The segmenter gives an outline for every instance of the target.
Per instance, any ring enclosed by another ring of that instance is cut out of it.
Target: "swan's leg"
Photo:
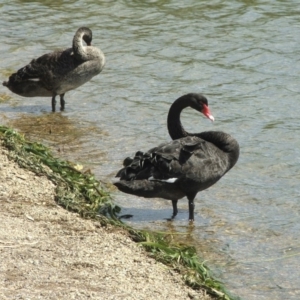
[[[60,109],[62,112],[65,108],[65,102],[64,97],[65,93],[63,94],[61,94],[60,97],[60,102],[61,106]]]
[[[195,208],[194,201],[195,195],[191,196],[187,196],[188,200],[189,208],[189,221],[192,221],[193,223],[194,219],[194,206]]]
[[[55,100],[56,96],[55,93],[52,97],[52,112],[55,112],[56,100],[56,98]]]
[[[173,212],[172,219],[174,219],[178,212],[177,204],[178,200],[172,200]]]
[[[177,204],[178,200],[172,200],[173,213],[171,217],[172,218],[166,218],[167,221],[172,221],[174,219],[178,212]]]

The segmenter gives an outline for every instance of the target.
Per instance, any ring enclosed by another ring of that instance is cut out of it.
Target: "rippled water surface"
[[[145,150],[164,141],[170,140],[166,127],[166,118],[170,104],[178,97],[189,92],[200,92],[208,96],[210,108],[217,121],[211,123],[193,111],[184,112],[182,118],[187,129],[193,132],[204,130],[223,130],[233,135],[240,142],[241,152],[237,165],[217,184],[196,196],[196,219],[194,227],[188,227],[187,200],[180,200],[179,215],[171,225],[164,220],[172,211],[170,201],[144,199],[115,192],[114,196],[125,212],[135,214],[131,222],[133,226],[186,233],[189,242],[193,243],[233,294],[245,299],[300,299],[299,279],[300,275],[300,204],[299,190],[300,142],[299,136],[300,48],[299,38],[300,24],[300,1],[200,1],[196,0],[128,1],[13,1],[0,1],[1,60],[0,81],[35,57],[58,48],[70,47],[75,30],[82,25],[90,27],[94,33],[93,45],[102,48],[108,62],[102,73],[83,86],[66,94],[66,111],[52,117],[50,98],[22,98],[1,87],[1,99],[9,95],[10,99],[0,101],[0,120],[3,125],[23,120],[21,130],[33,134],[37,126],[45,131],[44,138],[66,158],[79,161],[92,169],[100,180],[110,181],[121,165],[122,159],[138,150]],[[71,136],[77,129],[81,134]]]

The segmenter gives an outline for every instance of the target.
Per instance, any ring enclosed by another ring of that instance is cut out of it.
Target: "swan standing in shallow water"
[[[187,195],[189,207],[189,220],[194,221],[194,199],[197,193],[208,188],[214,184],[236,164],[239,156],[239,146],[236,140],[228,134],[218,131],[208,131],[200,133],[189,133],[184,130],[180,120],[180,113],[185,107],[190,107],[200,112],[213,121],[214,119],[209,110],[207,100],[203,95],[191,93],[178,98],[171,106],[169,111],[167,124],[170,135],[173,141],[162,144],[144,153],[139,151],[135,155],[134,159],[128,158],[124,160],[124,167],[115,175],[121,179],[113,184],[123,192],[147,198],[157,197],[172,200],[173,210],[172,220],[178,213],[177,204],[178,200]]]
[[[8,81],[4,81],[3,85],[16,94],[26,97],[52,97],[52,111],[55,111],[56,100],[55,99],[57,95],[60,95],[61,110],[64,110],[65,104],[64,96],[66,92],[76,88],[82,85],[101,72],[105,64],[105,57],[102,51],[95,47],[91,46],[92,36],[92,31],[86,27],[80,27],[74,35],[72,48],[52,52],[33,60],[27,65],[10,76]],[[82,45],[84,40],[87,46]]]

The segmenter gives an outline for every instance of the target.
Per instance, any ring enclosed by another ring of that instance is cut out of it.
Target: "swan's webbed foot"
[[[52,98],[52,112],[55,112],[56,102],[56,96],[55,94]]]
[[[60,110],[63,111],[64,111],[65,107],[65,103],[64,96],[66,94],[61,94],[60,97],[60,106],[61,104]]]

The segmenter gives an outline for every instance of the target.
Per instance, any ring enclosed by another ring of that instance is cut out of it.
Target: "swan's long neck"
[[[233,137],[226,133],[219,131],[209,131],[198,133],[190,133],[186,131],[182,125],[180,118],[180,115],[183,109],[190,106],[190,102],[189,95],[186,95],[179,98],[173,103],[169,111],[167,122],[169,134],[173,140],[188,136],[196,136],[213,144],[227,155],[228,159],[228,170],[232,168],[238,160],[239,154],[239,146],[237,142]]]
[[[78,30],[74,36],[73,41],[73,48],[74,56],[79,60],[85,61],[89,59],[89,57],[86,51],[86,49],[87,47],[83,45],[83,39],[84,35],[87,35],[91,37],[91,31],[87,30],[89,29],[82,28]]]
[[[189,106],[189,104],[188,100],[185,100],[184,97],[180,97],[172,104],[169,111],[167,120],[167,124],[168,130],[170,135],[173,140],[188,136],[189,134],[190,133],[186,132],[182,125],[180,118],[180,115],[183,109]]]

